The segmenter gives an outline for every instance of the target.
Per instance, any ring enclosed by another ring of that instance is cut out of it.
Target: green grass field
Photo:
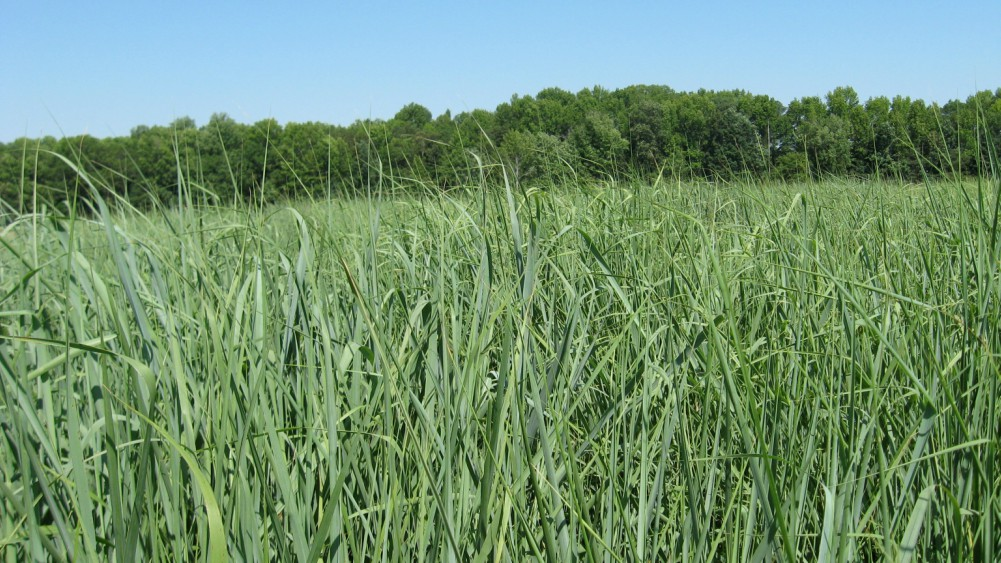
[[[313,201],[286,207],[111,211],[48,213],[14,218],[0,245],[0,559],[156,561],[209,560],[355,561],[690,560],[995,560],[1001,557],[1001,408],[1001,275],[997,181],[909,184],[832,181],[813,184],[739,184],[573,185],[534,189],[474,186],[456,193]]]

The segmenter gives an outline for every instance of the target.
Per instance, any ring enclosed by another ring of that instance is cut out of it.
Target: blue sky
[[[492,109],[515,93],[532,94],[552,85],[575,92],[597,84],[612,89],[634,84],[666,84],[677,90],[738,88],[775,97],[785,103],[799,97],[825,94],[838,85],[852,85],[862,98],[900,94],[940,103],[1001,86],[1001,2],[991,0],[949,3],[924,1],[846,2],[785,1],[779,2],[433,2],[228,2],[144,1],[64,2],[3,0],[0,4],[0,142],[23,136],[91,134],[97,136],[127,135],[134,125],[168,124],[177,117],[190,116],[201,126],[213,112],[226,112],[245,124],[265,118],[347,124],[362,117],[389,118],[407,102],[421,103],[436,115],[449,108],[455,113],[480,108]]]

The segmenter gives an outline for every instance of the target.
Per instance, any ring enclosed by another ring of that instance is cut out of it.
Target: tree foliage
[[[219,200],[299,197],[316,193],[352,193],[369,189],[390,178],[427,180],[442,188],[465,185],[498,170],[493,164],[504,163],[518,182],[548,181],[566,174],[587,178],[651,178],[664,173],[682,178],[778,177],[803,179],[831,175],[873,176],[912,179],[930,175],[985,173],[1001,138],[1001,89],[980,91],[963,101],[953,100],[941,106],[903,96],[861,99],[852,87],[837,87],[823,97],[808,96],[785,103],[741,90],[678,92],[666,86],[636,85],[612,91],[597,86],[575,93],[551,87],[532,95],[516,95],[492,111],[479,109],[454,115],[448,112],[435,117],[429,109],[415,102],[404,106],[390,120],[366,119],[344,126],[315,122],[282,124],[273,119],[242,125],[223,112],[214,114],[203,126],[184,116],[167,125],[136,125],[128,136],[100,139],[89,137],[18,139],[0,146],[0,194],[7,210],[26,210],[39,194],[43,201],[58,202],[77,194],[74,176],[52,151],[76,159],[132,204],[171,203],[186,194]]]

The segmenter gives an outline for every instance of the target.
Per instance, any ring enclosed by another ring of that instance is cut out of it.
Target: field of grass
[[[686,560],[997,560],[1001,555],[1000,377],[1001,287],[997,182],[905,184],[832,181],[814,184],[552,186],[546,190],[473,186],[464,192],[304,202],[293,207],[197,208],[142,213],[120,210],[23,216],[6,228],[0,247],[0,559],[357,561]]]

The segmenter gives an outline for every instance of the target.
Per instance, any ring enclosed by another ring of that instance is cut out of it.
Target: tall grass
[[[5,560],[397,560],[401,561],[640,560],[995,560],[1001,554],[998,390],[1001,312],[997,181],[984,179],[978,185],[861,183],[613,186],[567,185],[525,191],[515,186],[472,186],[464,193],[303,203],[295,208],[189,207],[149,214],[97,204],[91,212],[59,211],[17,218],[0,240],[0,556]],[[82,192],[101,192],[101,182],[79,170]]]

